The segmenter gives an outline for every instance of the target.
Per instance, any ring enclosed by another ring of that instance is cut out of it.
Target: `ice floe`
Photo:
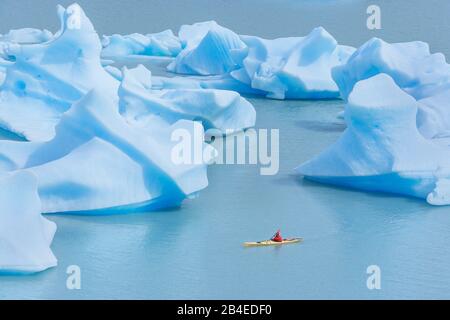
[[[373,38],[360,47],[350,58],[346,64],[336,67],[333,71],[333,77],[339,87],[342,96],[345,100],[357,82],[381,73],[389,74],[398,86],[417,100],[420,104],[417,120],[420,132],[427,138],[432,138],[450,135],[450,117],[448,112],[450,105],[448,98],[450,97],[450,67],[442,53],[431,54],[428,44],[419,41],[391,44],[377,38]]]
[[[165,30],[163,32],[145,35],[136,33],[124,36],[117,34],[110,36],[104,36],[102,40],[103,49],[102,53],[102,57],[115,59],[136,56],[164,56],[173,57],[178,55],[182,48],[180,40],[175,36],[171,30]]]
[[[403,91],[389,75],[382,73],[356,83],[348,97],[348,104],[345,110],[345,117],[348,127],[338,141],[318,156],[297,168],[297,172],[311,180],[370,191],[391,192],[425,199],[431,204],[441,205],[450,203],[450,191],[448,187],[450,179],[450,149],[441,146],[423,137],[416,127],[416,116],[420,105],[414,98]]]
[[[94,87],[113,93],[117,91],[119,83],[103,69],[100,60],[101,44],[92,24],[78,5],[74,4],[65,9],[58,6],[58,12],[62,24],[60,30],[50,41],[39,44],[9,44],[5,50],[8,56],[14,57],[14,63],[6,67],[6,76],[0,88],[0,126],[29,140],[36,141],[50,140],[54,134],[54,128],[63,113],[69,109],[71,105]]]
[[[57,261],[50,248],[56,229],[56,225],[52,222],[44,218],[41,214],[41,204],[37,190],[37,182],[36,177],[29,173],[23,172],[12,173],[0,176],[0,204],[1,208],[0,215],[0,274],[32,273],[42,271],[57,265]]]
[[[184,25],[180,28],[179,37],[183,45],[183,49],[173,62],[167,68],[169,71],[181,74],[204,75],[215,75],[227,73],[238,67],[233,58],[233,51],[243,49],[246,47],[238,35],[232,31],[219,25],[214,21],[208,21],[192,24],[194,25]]]

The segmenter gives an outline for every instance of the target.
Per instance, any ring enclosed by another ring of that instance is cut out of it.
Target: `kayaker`
[[[274,236],[271,239],[272,241],[277,242],[282,242],[283,240],[282,235],[281,237],[280,229],[278,229]]]

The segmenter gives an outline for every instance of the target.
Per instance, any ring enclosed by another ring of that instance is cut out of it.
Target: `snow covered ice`
[[[57,261],[50,248],[56,229],[56,225],[52,222],[44,218],[41,214],[41,205],[37,190],[37,184],[36,177],[29,173],[23,172],[12,173],[0,176],[0,187],[2,191],[0,194],[0,270],[0,274],[35,273],[56,266]]]
[[[348,97],[348,104],[345,110],[345,117],[348,127],[344,133],[337,142],[316,157],[297,168],[297,172],[312,180],[370,191],[375,191],[395,193],[426,199],[429,203],[437,205],[450,204],[450,149],[439,145],[423,137],[417,128],[416,123],[417,112],[420,107],[419,103],[412,97],[399,88],[393,79],[388,75],[382,73],[368,79],[357,82]]]

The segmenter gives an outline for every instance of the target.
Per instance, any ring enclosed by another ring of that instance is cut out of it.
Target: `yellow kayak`
[[[266,246],[272,246],[288,244],[298,243],[303,241],[303,238],[293,238],[289,239],[285,239],[281,242],[271,241],[273,240],[268,240],[256,242],[244,242],[244,246],[247,247]]]

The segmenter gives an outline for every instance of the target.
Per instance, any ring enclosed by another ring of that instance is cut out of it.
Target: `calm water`
[[[213,166],[209,168],[210,185],[197,199],[186,201],[179,210],[106,217],[49,216],[59,227],[52,247],[59,260],[58,267],[33,276],[23,277],[0,277],[0,298],[61,298],[66,299],[89,298],[187,298],[359,298],[368,299],[391,298],[450,298],[450,207],[432,207],[420,200],[334,188],[301,180],[292,175],[292,169],[318,153],[337,139],[345,128],[335,115],[344,108],[341,101],[278,101],[250,98],[258,113],[257,128],[280,128],[280,173],[275,176],[260,176],[257,166]],[[199,11],[193,5],[183,18],[173,12],[175,1],[168,5],[164,18],[152,15],[145,19],[144,13],[150,11],[152,3],[158,10],[163,10],[165,1],[147,1],[140,18],[118,20],[118,26],[111,17],[118,17],[119,1],[80,1],[101,31],[107,33],[141,31],[157,31],[165,27],[163,21],[167,16],[167,26],[176,28],[178,19],[181,23],[213,18],[240,32],[269,36],[305,33],[314,21],[355,45],[374,34],[396,41],[416,38],[429,41],[433,47],[449,54],[449,43],[441,36],[449,32],[449,23],[442,18],[450,11],[449,1],[377,1],[387,7],[383,32],[371,33],[364,29],[364,1],[325,1],[320,5],[282,1],[283,24],[271,15],[269,26],[256,19],[257,14],[265,14],[264,3],[249,15],[255,24],[251,26],[238,15],[231,18],[226,14],[232,5],[245,6],[239,1],[212,1],[223,7],[223,16],[198,0]],[[12,21],[5,9],[19,10],[32,2],[2,0],[0,7],[0,31],[17,26],[18,19],[23,15],[23,26],[31,25],[42,27],[48,25],[53,12],[35,16],[22,12]],[[273,248],[242,248],[241,242],[268,238],[277,227],[282,228],[284,236],[303,236],[304,244]],[[73,264],[80,265],[82,272],[82,291],[66,290],[66,268]],[[382,272],[382,290],[369,291],[366,286],[366,267],[373,264],[379,265]],[[43,1],[34,12],[52,7],[55,1]],[[411,29],[404,26],[408,21],[416,21]],[[394,24],[395,12],[402,23]],[[420,10],[410,9],[416,3]],[[296,32],[291,32],[294,25],[298,27]],[[308,13],[303,21],[302,11]],[[363,26],[355,28],[359,20]],[[432,24],[430,17],[437,17]]]

